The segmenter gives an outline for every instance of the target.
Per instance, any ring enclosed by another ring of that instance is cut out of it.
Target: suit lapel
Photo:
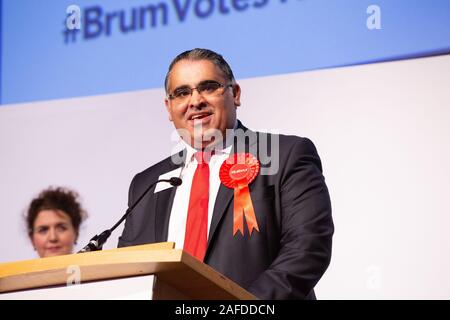
[[[223,217],[229,206],[234,195],[234,190],[226,187],[221,183],[216,199],[213,212],[208,239],[208,242],[207,255],[215,233],[221,222]],[[248,129],[238,120],[238,129],[250,132],[256,134]],[[233,155],[236,151],[236,142],[237,144],[236,137],[232,149],[230,155]],[[249,144],[245,141],[246,145],[246,149],[258,141],[256,140]],[[230,234],[232,234],[232,230],[230,230]],[[237,151],[242,151],[241,149]]]
[[[155,220],[154,227],[155,225],[155,242],[163,242],[167,241],[168,235],[168,229],[170,216],[174,198],[175,197],[176,187],[171,187],[171,188],[158,192],[155,196],[155,210],[154,214]],[[182,164],[177,165],[172,162],[171,158],[168,159],[169,164],[168,169],[164,173],[169,172],[176,169],[181,167],[184,163],[184,158]],[[184,156],[183,151],[181,151],[179,155]]]
[[[217,195],[214,207],[210,228],[208,240],[208,247],[215,232],[218,226],[232,199],[234,194],[234,190],[226,187],[222,184],[221,184]]]
[[[167,241],[169,219],[171,211],[175,193],[176,187],[171,187],[171,188],[160,192],[156,195],[155,216],[155,238],[156,242],[163,242]]]

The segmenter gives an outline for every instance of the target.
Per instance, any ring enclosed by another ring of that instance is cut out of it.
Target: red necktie
[[[190,196],[188,211],[185,234],[184,246],[184,250],[201,261],[203,261],[205,255],[207,244],[208,207],[209,197],[209,167],[208,162],[211,154],[198,151],[194,155],[198,163],[196,170],[193,177]]]

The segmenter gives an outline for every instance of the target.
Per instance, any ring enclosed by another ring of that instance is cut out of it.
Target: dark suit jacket
[[[294,136],[268,135],[269,138],[279,138],[279,171],[272,175],[259,174],[249,187],[260,232],[255,232],[249,237],[247,226],[244,222],[244,237],[239,232],[233,237],[233,190],[221,185],[215,203],[204,262],[252,293],[262,299],[314,299],[314,287],[328,267],[331,258],[332,236],[334,231],[329,194],[322,173],[321,161],[311,140]],[[167,241],[169,219],[176,188],[170,188],[154,194],[152,189],[143,199],[126,222],[123,233],[119,240],[119,247],[142,244]],[[170,157],[134,176],[129,193],[129,204],[133,203],[151,183],[157,181],[160,175],[173,170],[180,166],[173,164]],[[244,144],[250,149],[260,142],[262,133],[256,133],[247,129],[239,121],[239,127],[257,138]],[[267,161],[254,154],[263,163]]]

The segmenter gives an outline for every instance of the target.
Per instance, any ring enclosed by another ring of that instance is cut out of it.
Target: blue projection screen
[[[88,0],[68,1],[2,0],[1,5],[2,23],[1,54],[1,104],[7,104],[118,92],[162,87],[167,65],[174,56],[184,50],[196,47],[207,47],[222,53],[235,69],[236,77],[240,79],[278,74],[439,54],[450,52],[450,2],[446,0],[335,0],[119,0],[97,1]],[[73,4],[78,10],[70,9]]]

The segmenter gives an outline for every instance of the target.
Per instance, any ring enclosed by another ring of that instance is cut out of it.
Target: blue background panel
[[[68,32],[65,24],[67,16],[65,9],[75,1],[3,0],[2,18],[1,102],[4,104],[102,94],[107,93],[162,87],[167,67],[173,57],[182,51],[196,47],[207,47],[222,53],[232,66],[238,79],[412,57],[423,56],[450,52],[450,1],[446,0],[366,0],[145,0],[114,0],[102,1],[82,0],[74,2],[81,8],[81,29],[74,34]],[[367,8],[374,3],[381,9],[381,30],[368,30],[366,23],[368,17]],[[144,28],[140,28],[140,9],[151,6],[157,9],[153,20],[147,11]],[[126,26],[135,28],[124,33],[120,27],[121,14]]]

